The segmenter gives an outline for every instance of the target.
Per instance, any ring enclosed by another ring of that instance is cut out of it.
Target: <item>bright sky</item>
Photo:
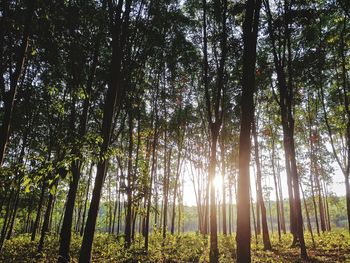
[[[334,163],[335,171],[332,177],[333,177],[333,182],[330,186],[329,191],[339,196],[344,196],[345,194],[344,178],[341,172],[338,167]],[[185,174],[184,197],[184,205],[191,206],[195,206],[196,204],[195,195],[193,185],[188,174]],[[288,192],[285,173],[281,174],[283,196],[284,198],[288,198]],[[251,168],[250,175],[252,184],[253,198],[256,201],[256,191],[254,186],[255,184],[254,172]],[[274,188],[273,182],[273,178],[270,176],[266,178],[266,179],[269,186]],[[217,189],[221,189],[220,183],[222,183],[221,177],[219,175],[216,181],[217,186],[218,185]],[[271,194],[271,200],[275,200],[275,195],[273,191]]]

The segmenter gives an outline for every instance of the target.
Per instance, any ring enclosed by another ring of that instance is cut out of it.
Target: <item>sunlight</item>
[[[213,181],[215,188],[215,189],[217,193],[221,193],[222,191],[223,182],[222,177],[221,175],[216,175]]]

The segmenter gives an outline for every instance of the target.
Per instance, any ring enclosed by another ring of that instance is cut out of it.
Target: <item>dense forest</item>
[[[350,262],[350,2],[345,0],[26,0],[0,0],[0,262],[241,262]]]

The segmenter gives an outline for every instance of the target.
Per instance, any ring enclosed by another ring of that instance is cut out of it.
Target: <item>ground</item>
[[[93,255],[93,262],[140,262],[144,263],[149,262],[165,263],[186,262],[208,262],[209,248],[209,244],[208,239],[197,234],[193,233],[186,233],[172,236],[169,234],[164,242],[160,233],[153,233],[150,238],[150,249],[148,255],[143,251],[143,239],[137,236],[132,247],[127,250],[123,248],[123,241],[117,239],[114,235],[100,234],[95,235]],[[299,248],[290,248],[291,240],[291,235],[285,234],[280,241],[277,236],[272,236],[273,251],[264,251],[260,239],[256,245],[256,240],[252,238],[252,256],[253,262],[346,262],[350,262],[350,237],[348,232],[343,230],[337,230],[330,232],[315,236],[315,246],[313,246],[310,235],[306,233],[306,240],[310,261],[302,261],[299,256]],[[6,242],[0,255],[0,262],[56,262],[58,250],[58,237],[53,235],[49,235],[46,240],[46,245],[43,253],[39,255],[36,253],[37,241],[31,242],[29,235],[21,235]],[[234,235],[230,236],[219,235],[220,263],[234,262],[235,256],[235,239]],[[81,239],[82,238],[74,234],[71,249],[72,262],[77,262]]]

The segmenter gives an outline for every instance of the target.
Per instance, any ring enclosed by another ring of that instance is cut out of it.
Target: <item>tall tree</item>
[[[257,204],[258,208],[261,212],[261,217],[262,229],[264,248],[266,250],[270,250],[272,249],[270,240],[268,227],[267,222],[266,209],[263,197],[262,180],[262,176],[260,160],[259,151],[259,145],[257,135],[256,121],[254,120],[253,119],[252,126],[252,132],[254,143],[254,151],[255,159],[256,169],[257,197]]]
[[[217,145],[223,118],[225,88],[225,68],[227,56],[227,7],[227,0],[224,0],[222,3],[217,1],[214,4],[214,17],[217,22],[219,22],[220,34],[220,48],[221,54],[219,64],[217,68],[217,73],[216,82],[211,93],[210,90],[209,73],[210,67],[208,57],[208,42],[207,27],[208,19],[207,15],[208,7],[206,0],[203,0],[203,79],[207,117],[209,123],[210,135],[210,158],[208,170],[208,176],[210,203],[210,262],[213,263],[218,262],[219,258],[218,242],[217,237],[217,223],[216,200],[216,193],[214,181],[215,180],[217,163]]]
[[[22,38],[20,46],[16,49],[15,60],[16,61],[14,70],[12,73],[12,68],[9,69],[10,81],[9,80],[10,86],[8,91],[6,91],[5,83],[6,83],[5,79],[6,69],[5,61],[0,62],[0,73],[1,77],[0,84],[0,89],[4,102],[5,107],[0,134],[0,166],[3,165],[6,149],[6,147],[9,137],[16,97],[20,78],[23,77],[25,61],[27,56],[27,52],[29,44],[30,32],[36,4],[36,0],[27,0],[27,10],[25,18]],[[4,57],[4,44],[7,30],[6,25],[10,10],[10,3],[7,1],[3,1],[3,14],[0,29],[0,54],[3,59]]]
[[[249,173],[250,159],[251,141],[250,137],[251,133],[251,127],[254,120],[254,102],[253,98],[255,89],[255,74],[256,52],[258,29],[261,4],[261,0],[247,0],[246,5],[245,17],[243,24],[243,42],[244,46],[243,53],[242,91],[241,100],[241,122],[239,146],[239,171],[237,193],[237,233],[236,237],[237,245],[237,262],[242,263],[251,262],[251,248],[250,250],[251,238],[250,213],[248,208],[250,205],[249,195],[250,185]]]
[[[116,6],[114,2],[109,1],[108,6],[111,26],[112,44],[112,57],[110,67],[110,74],[107,92],[105,100],[101,134],[103,139],[103,140],[97,165],[97,169],[94,187],[90,206],[87,219],[79,258],[79,262],[91,262],[91,255],[92,245],[95,229],[97,216],[99,207],[102,189],[107,170],[108,156],[107,158],[111,137],[113,130],[113,120],[117,105],[119,108],[122,101],[123,94],[122,77],[122,64],[124,51],[127,40],[128,29],[129,25],[129,17],[131,9],[131,0],[124,1],[120,0]],[[125,8],[123,11],[123,6],[125,3]]]
[[[283,135],[283,142],[285,154],[285,162],[286,168],[290,207],[290,215],[291,231],[293,235],[293,245],[300,243],[301,254],[302,258],[308,258],[306,249],[302,224],[303,220],[302,215],[301,203],[299,185],[299,177],[297,168],[294,137],[294,114],[293,116],[294,102],[295,84],[293,81],[293,74],[292,61],[293,57],[291,28],[292,16],[292,1],[285,1],[283,11],[281,15],[284,17],[284,22],[280,27],[282,32],[280,36],[284,41],[276,41],[276,33],[273,24],[274,22],[270,8],[269,1],[264,1],[264,4],[268,19],[268,29],[274,64],[277,76],[277,83],[279,94],[278,102],[280,107],[280,113],[282,121]]]

